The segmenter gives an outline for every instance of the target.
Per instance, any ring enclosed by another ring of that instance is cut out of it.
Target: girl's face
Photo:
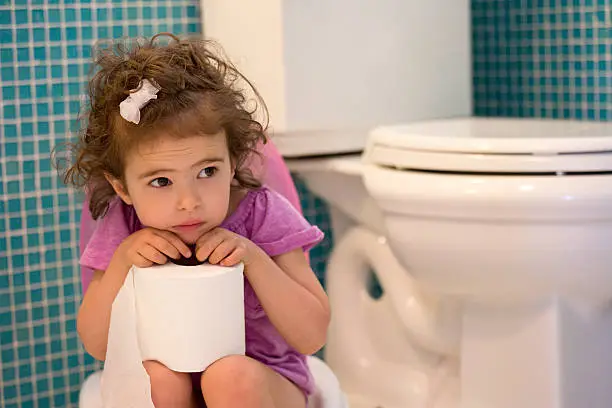
[[[124,176],[125,186],[119,180],[108,178],[117,193],[128,205],[133,205],[142,225],[174,232],[186,243],[193,243],[204,233],[220,225],[228,214],[230,198],[230,188],[234,175],[234,171],[224,131],[214,135],[193,137],[178,139],[163,136],[153,142],[140,145],[128,154]]]

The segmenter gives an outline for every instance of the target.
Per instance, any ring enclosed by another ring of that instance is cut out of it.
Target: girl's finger
[[[220,229],[216,229],[204,235],[197,241],[196,248],[196,255],[197,259],[201,261],[205,261],[218,246],[223,242],[225,238],[225,234]]]
[[[150,260],[137,253],[135,255],[135,259],[132,260],[134,266],[142,268],[144,268],[152,266],[154,264]]]
[[[178,248],[176,248],[174,244],[169,241],[166,236],[158,235],[154,235],[149,242],[149,246],[150,245],[159,251],[163,253],[169,257],[176,259],[180,258],[181,255]]]
[[[191,255],[191,251],[187,245],[175,234],[169,231],[161,230],[156,230],[156,234],[164,238],[178,250],[184,257],[189,258]]]
[[[208,262],[212,264],[217,264],[233,252],[237,248],[237,244],[236,240],[230,238],[223,241],[216,247],[208,257]]]
[[[233,251],[226,257],[220,262],[220,265],[225,266],[233,266],[239,263],[243,260],[246,253],[245,249],[241,247],[238,247]]]
[[[167,261],[167,257],[157,249],[149,244],[145,244],[143,247],[139,248],[138,253],[147,259],[155,263],[160,264],[165,264]]]

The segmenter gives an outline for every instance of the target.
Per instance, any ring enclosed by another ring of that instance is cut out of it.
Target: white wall
[[[272,127],[277,133],[348,129],[366,129],[375,125],[429,118],[471,114],[471,66],[469,0],[201,0],[205,36],[219,40],[230,56],[256,84],[270,107]]]

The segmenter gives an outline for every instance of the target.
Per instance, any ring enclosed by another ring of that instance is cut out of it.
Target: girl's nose
[[[198,194],[196,193],[195,188],[190,188],[188,187],[183,189],[180,193],[178,204],[179,210],[192,211],[198,208],[201,204],[201,200]]]

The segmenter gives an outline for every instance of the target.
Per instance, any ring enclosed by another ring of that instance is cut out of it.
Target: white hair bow
[[[146,79],[142,79],[137,90],[132,90],[125,100],[120,103],[120,113],[123,118],[128,121],[137,124],[140,122],[140,109],[146,105],[151,99],[157,99],[157,94],[161,88],[158,85]]]

